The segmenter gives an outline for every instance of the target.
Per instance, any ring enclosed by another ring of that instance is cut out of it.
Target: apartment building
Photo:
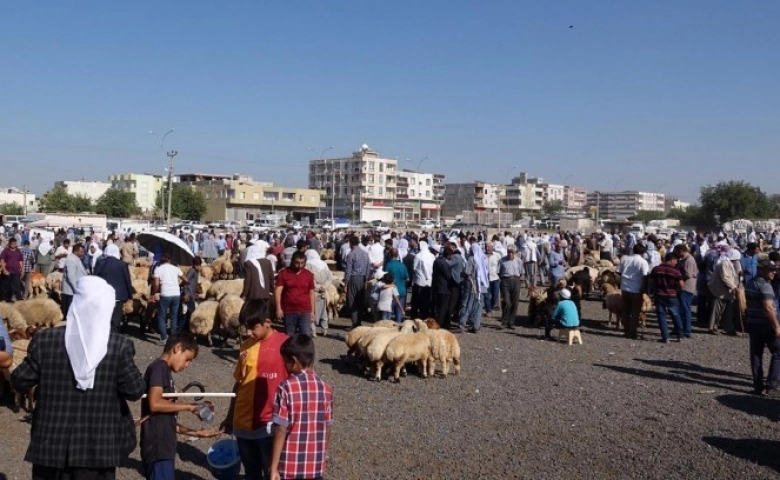
[[[109,189],[110,189],[112,184],[110,182],[92,181],[79,180],[77,181],[64,180],[55,182],[55,187],[62,187],[69,195],[86,197],[94,203]]]
[[[141,210],[146,213],[154,212],[156,200],[164,181],[163,177],[159,175],[145,174],[128,173],[124,174],[117,174],[109,176],[110,187],[130,192],[134,194],[138,205]]]
[[[638,211],[658,211],[663,212],[665,208],[665,195],[661,193],[644,192],[636,191],[606,192],[595,191],[587,194],[587,208],[593,207],[597,208],[599,217],[604,219],[623,220],[636,215]]]

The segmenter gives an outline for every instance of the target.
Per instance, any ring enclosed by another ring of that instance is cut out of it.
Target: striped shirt
[[[35,256],[32,250],[28,248],[24,247],[21,250],[23,258],[23,266],[24,268],[23,273],[28,273],[32,271],[35,263]]]
[[[344,283],[348,283],[351,276],[360,276],[362,277],[369,276],[372,266],[367,252],[359,248],[353,248],[347,256],[344,279]]]
[[[661,297],[676,297],[682,277],[681,272],[675,267],[670,266],[666,264],[661,264],[652,269],[650,276],[654,290],[654,295]]]
[[[746,283],[745,292],[747,303],[747,323],[757,325],[769,325],[769,319],[764,308],[764,301],[770,301],[774,303],[774,292],[770,283],[763,278],[756,277]]]
[[[275,397],[272,422],[287,429],[287,434],[279,463],[279,475],[285,479],[309,479],[322,477],[325,471],[327,432],[333,422],[332,407],[333,399],[332,388],[310,369],[291,375],[279,385]]]

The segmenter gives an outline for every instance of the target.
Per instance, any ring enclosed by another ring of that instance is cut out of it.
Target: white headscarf
[[[316,250],[312,249],[308,249],[305,254],[306,260],[306,266],[316,270],[327,270],[328,268],[327,264],[322,260]]]
[[[481,246],[477,243],[471,244],[471,253],[472,251],[475,267],[475,276],[477,280],[477,290],[479,293],[483,293],[487,291],[489,287],[488,266],[488,262]]]
[[[253,240],[249,246],[246,251],[246,260],[254,260],[261,259],[266,257],[268,247],[268,243],[264,241],[260,240]]]
[[[397,249],[399,253],[399,258],[403,263],[403,261],[406,257],[408,255],[409,243],[407,239],[403,238],[398,242],[398,244]]]
[[[65,346],[77,384],[77,388],[84,390],[93,389],[96,369],[107,353],[107,348],[111,327],[111,318],[115,302],[115,290],[102,278],[94,276],[84,276],[77,282],[71,306],[68,312],[65,335]]]
[[[38,247],[38,250],[42,256],[48,255],[49,253],[52,249],[53,248],[50,241],[45,240],[41,240],[41,241]]]
[[[100,249],[99,244],[95,242],[90,245],[90,248],[95,245],[95,252],[91,254],[92,258],[91,259],[91,268],[93,268],[94,269],[96,264],[98,260],[103,254],[103,250]]]
[[[105,251],[105,255],[109,257],[114,257],[112,258],[120,259],[120,253],[119,249],[116,245],[110,244],[106,246]]]

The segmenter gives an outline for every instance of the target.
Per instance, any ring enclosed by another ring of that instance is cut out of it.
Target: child
[[[324,475],[327,446],[330,438],[330,427],[333,421],[332,412],[332,387],[326,383],[311,369],[315,355],[314,343],[311,337],[299,334],[287,339],[281,347],[281,353],[290,376],[279,385],[276,394],[272,420],[274,424],[273,451],[271,463],[271,480],[302,479],[321,479]],[[310,399],[305,404],[301,399]],[[299,461],[303,457],[307,461]]]
[[[382,279],[382,283],[384,284],[379,292],[379,299],[377,304],[377,308],[380,313],[380,319],[393,319],[393,304],[394,302],[403,313],[403,307],[401,303],[398,290],[394,283],[394,274],[387,272]]]
[[[172,371],[178,373],[188,368],[192,361],[198,355],[198,345],[193,337],[185,332],[170,337],[166,342],[163,354],[149,365],[145,373],[145,380],[147,388],[147,396],[142,402],[141,437],[140,443],[141,455],[144,465],[144,472],[146,480],[175,480],[176,433],[202,438],[219,436],[223,432],[216,430],[191,430],[177,424],[177,413],[182,411],[197,412],[198,403],[177,403],[173,400],[163,398],[162,393],[175,393]]]

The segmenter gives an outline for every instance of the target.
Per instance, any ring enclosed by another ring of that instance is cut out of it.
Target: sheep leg
[[[428,370],[428,377],[435,377],[436,362],[435,358],[431,356],[428,360],[427,362]]]
[[[454,370],[454,374],[457,375],[461,373],[461,365],[460,358],[458,357],[453,357]]]
[[[375,363],[376,371],[375,376],[372,378],[376,381],[381,381],[381,375],[384,362],[380,359]]]
[[[427,365],[427,361],[426,359],[422,359],[418,361],[418,368],[423,378],[428,378],[426,366]]]
[[[404,365],[404,362],[397,362],[395,365],[393,377],[393,381],[397,383],[400,382],[400,372]]]
[[[447,378],[449,371],[449,358],[445,357],[443,358],[442,359],[442,374],[443,378]]]

